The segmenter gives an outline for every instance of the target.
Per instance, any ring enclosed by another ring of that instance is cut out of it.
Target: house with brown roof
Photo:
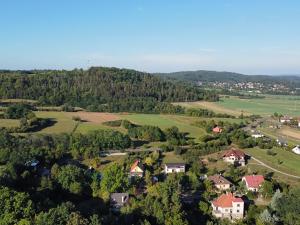
[[[144,166],[141,162],[140,160],[136,160],[131,167],[130,172],[130,176],[133,177],[143,177],[144,173]]]
[[[257,192],[262,185],[264,181],[264,177],[261,175],[247,175],[249,176],[244,176],[242,179],[243,182],[245,182],[247,190],[254,191],[252,192]]]
[[[232,149],[231,149],[227,151],[223,154],[223,160],[226,162],[228,162],[234,165],[239,165],[244,166],[245,164],[246,156],[244,152],[240,150]]]
[[[226,190],[230,189],[230,188],[232,185],[232,183],[222,176],[217,174],[216,175],[210,176],[208,177],[208,181],[209,180],[213,183],[214,187],[215,187],[219,190]]]
[[[235,197],[232,193],[225,193],[227,194],[223,194],[212,202],[212,206],[213,210],[212,213],[215,217],[220,218],[227,218],[231,220],[240,219],[244,218],[244,203],[243,199],[239,197]]]

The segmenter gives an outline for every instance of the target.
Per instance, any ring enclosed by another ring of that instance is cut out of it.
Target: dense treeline
[[[67,103],[73,106],[78,106],[92,109],[113,111],[128,110],[134,110],[147,107],[141,106],[142,102],[147,102],[144,104],[154,104],[158,102],[185,101],[193,101],[212,98],[214,100],[217,96],[213,93],[201,90],[198,88],[177,82],[168,81],[152,75],[132,70],[112,68],[96,67],[87,70],[77,69],[70,71],[44,70],[22,71],[0,71],[0,98],[17,98],[38,100],[41,105],[62,105]],[[98,106],[109,103],[109,106]],[[150,106],[150,108],[155,108],[155,106]],[[133,102],[135,106],[132,107]]]
[[[186,114],[189,116],[200,117],[205,117],[209,118],[213,117],[226,118],[235,118],[234,116],[224,113],[216,113],[210,110],[206,109],[198,109],[190,108],[186,110]]]

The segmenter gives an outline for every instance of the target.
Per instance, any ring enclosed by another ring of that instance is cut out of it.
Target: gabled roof
[[[242,177],[244,178],[246,182],[248,187],[253,188],[259,188],[260,186],[264,181],[264,177],[261,175],[250,175]]]
[[[298,145],[292,149],[293,152],[297,154],[300,154],[300,146]]]
[[[223,194],[218,198],[212,202],[214,206],[224,208],[228,208],[232,207],[232,203],[235,202],[245,202],[240,198],[236,197],[231,193],[225,193],[227,194]]]
[[[140,160],[136,160],[133,165],[132,165],[130,170],[131,172],[135,170],[136,167],[138,167],[142,170],[144,170],[143,165]]]
[[[212,131],[218,133],[222,132],[223,129],[221,127],[217,126],[213,128]]]
[[[243,151],[234,149],[231,149],[227,151],[223,154],[223,157],[227,157],[234,156],[238,158],[243,158],[245,157],[245,153]]]
[[[232,183],[222,176],[220,175],[212,175],[214,176],[210,176],[207,178],[215,184],[215,185],[222,184],[227,184],[231,185]]]

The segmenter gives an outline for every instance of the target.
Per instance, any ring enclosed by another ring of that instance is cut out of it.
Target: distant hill
[[[222,72],[214,71],[199,70],[197,71],[184,71],[169,73],[157,73],[156,75],[163,77],[173,78],[186,81],[199,82],[197,81],[208,82],[213,82],[217,81],[222,82],[257,82],[261,81],[263,82],[267,81],[276,82],[295,82],[295,81],[300,83],[300,76],[290,75],[275,76],[269,75],[246,75],[238,73],[230,72],[225,72],[227,71]]]
[[[195,85],[201,85],[202,87],[215,88],[223,90],[222,94],[230,94],[228,91],[253,91],[257,93],[279,94],[283,94],[290,95],[288,94],[299,95],[300,93],[300,76],[294,76],[284,75],[280,76],[262,75],[246,75],[237,73],[229,72],[208,71],[204,70],[200,70],[198,71],[185,71],[170,73],[157,73],[156,75],[161,77],[189,82]],[[252,86],[247,84],[244,84],[249,82],[256,83]]]

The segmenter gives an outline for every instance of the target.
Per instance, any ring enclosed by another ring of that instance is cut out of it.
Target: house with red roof
[[[232,193],[225,193],[227,194],[223,194],[212,202],[212,206],[213,210],[212,213],[215,217],[220,218],[227,218],[231,220],[240,219],[244,218],[244,203],[243,199],[239,197],[235,197]]]
[[[227,151],[223,154],[223,160],[230,163],[238,166],[239,165],[244,166],[245,164],[245,160],[246,156],[244,152],[240,150],[232,149],[231,149]]]
[[[221,133],[223,130],[221,127],[217,126],[212,129],[213,133]]]
[[[143,177],[144,173],[144,167],[140,160],[136,160],[131,167],[130,172],[130,176],[133,177]]]
[[[242,179],[243,182],[245,182],[247,189],[248,190],[255,192],[257,192],[262,185],[264,181],[264,177],[261,175],[247,175],[249,176],[244,176]]]

